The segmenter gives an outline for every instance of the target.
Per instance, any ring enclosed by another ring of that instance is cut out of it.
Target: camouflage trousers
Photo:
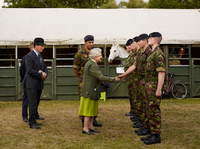
[[[139,81],[138,77],[134,77],[132,82],[133,86],[132,95],[132,103],[134,108],[133,109],[133,113],[135,113],[138,117],[139,105],[138,99],[139,95],[139,88],[138,90],[139,85]]]
[[[80,99],[81,87],[82,87],[83,79],[83,74],[79,74],[79,82],[78,91],[79,101]]]
[[[130,112],[134,113],[135,109],[134,105],[133,104],[133,94],[134,86],[132,82],[132,80],[126,80],[127,85],[128,89],[129,98],[130,108]]]
[[[138,87],[138,91],[139,89],[138,93],[138,97],[137,100],[138,98],[137,107],[138,105],[137,110],[138,116],[141,121],[144,121],[145,115],[145,107],[144,109],[145,101],[145,97],[146,99],[145,94],[145,79],[141,79],[143,80],[139,80]]]
[[[153,82],[152,80],[151,82],[147,82],[145,86],[146,90],[146,98],[147,96],[145,103],[145,118],[143,124],[144,127],[146,128],[150,128],[152,133],[155,134],[160,134],[161,132],[161,113],[160,109],[161,97],[156,97],[155,92],[156,94],[157,86],[157,81]]]

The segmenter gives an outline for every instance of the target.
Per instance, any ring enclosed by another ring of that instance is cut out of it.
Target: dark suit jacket
[[[108,77],[103,75],[99,69],[98,65],[93,61],[91,60],[89,60],[86,64],[84,68],[84,73],[83,82],[81,90],[81,96],[88,98],[88,97],[93,100],[99,100],[100,96],[100,87],[101,81],[111,82],[112,80],[113,82],[115,81],[115,77]]]
[[[41,79],[42,75],[43,74],[39,73],[39,70],[41,70],[47,74],[48,74],[47,66],[45,65],[44,60],[41,54],[41,64],[39,59],[34,51],[32,51],[28,53],[25,58],[26,74],[25,80],[26,88],[29,89],[43,89],[44,87],[44,81]]]
[[[22,59],[20,69],[20,78],[21,76],[20,82],[22,82],[22,85],[25,86],[24,82],[25,80],[25,75],[26,71],[25,60],[26,55],[22,57]]]

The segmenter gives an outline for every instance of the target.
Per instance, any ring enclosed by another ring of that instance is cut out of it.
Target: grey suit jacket
[[[41,79],[42,75],[43,74],[39,73],[39,70],[41,70],[47,74],[48,74],[47,66],[45,65],[44,60],[41,54],[41,63],[35,52],[33,51],[32,51],[28,53],[25,58],[26,73],[25,80],[25,84],[27,85],[25,85],[27,89],[43,89],[44,87],[44,81]]]
[[[100,98],[100,85],[101,81],[104,81],[108,82],[115,81],[115,77],[108,77],[103,75],[99,69],[98,65],[95,62],[91,60],[89,60],[86,64],[84,68],[84,73],[83,82],[81,90],[81,96],[88,98],[88,97],[92,100],[99,100]]]

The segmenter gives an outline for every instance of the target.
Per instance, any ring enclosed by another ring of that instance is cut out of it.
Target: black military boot
[[[151,133],[151,129],[147,128],[143,128],[145,129],[142,129],[136,133],[140,136],[143,135],[151,134],[149,133]]]
[[[139,121],[139,122],[133,125],[133,128],[138,128],[142,127],[142,122]]]
[[[142,130],[143,129],[144,129],[143,125],[142,127],[138,128],[140,129],[135,130],[135,133],[139,133],[137,132]]]
[[[128,113],[126,113],[125,116],[134,116],[134,113],[130,112]]]
[[[145,137],[141,137],[141,141],[148,140],[150,138],[151,138],[152,133],[151,133]]]
[[[144,143],[147,145],[159,143],[161,143],[161,139],[160,134],[152,134],[148,139],[144,140]]]
[[[130,117],[131,120],[135,118],[134,117],[137,115]]]
[[[96,117],[95,119],[94,117],[93,126],[98,127],[102,127],[102,124],[97,122],[96,119]]]
[[[136,116],[131,120],[134,121],[139,121],[139,120],[138,116]]]

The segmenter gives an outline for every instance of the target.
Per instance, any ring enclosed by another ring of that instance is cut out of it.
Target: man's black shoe
[[[142,123],[141,122],[137,122],[139,123],[133,125],[133,128],[138,128],[142,127]]]
[[[44,120],[44,118],[42,118],[39,116],[35,118],[39,120]]]
[[[152,144],[161,143],[161,139],[160,134],[152,134],[151,137],[147,138],[149,139],[144,140],[144,143],[148,145]]]
[[[128,113],[126,113],[125,116],[134,116],[134,113],[130,112]]]
[[[143,135],[151,134],[149,133],[151,133],[151,129],[147,128],[143,128],[145,129],[142,129],[136,133],[140,136]]]
[[[145,137],[141,137],[141,141],[148,140],[150,138],[151,138],[152,133],[151,133]]]
[[[137,132],[142,130],[143,129],[144,129],[143,125],[142,127],[138,128],[140,129],[135,130],[135,133],[139,133]]]
[[[40,127],[36,124],[32,124],[34,125],[30,125],[30,128],[35,129],[41,129],[41,127]]]
[[[24,118],[23,119],[24,122],[29,122],[28,118],[26,117]]]
[[[99,123],[94,119],[93,124],[93,126],[98,127],[102,127],[102,125],[103,124]]]

